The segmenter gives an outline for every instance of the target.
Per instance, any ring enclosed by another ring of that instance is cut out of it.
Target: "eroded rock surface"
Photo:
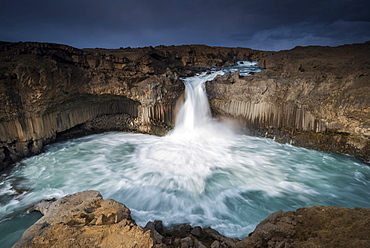
[[[249,236],[242,240],[225,237],[212,228],[193,227],[187,224],[183,224],[166,229],[160,220],[148,222],[145,228],[136,225],[130,214],[130,210],[122,204],[112,200],[104,200],[98,191],[86,191],[63,197],[58,200],[49,200],[43,201],[36,205],[34,209],[41,212],[44,216],[26,231],[19,242],[15,244],[14,248],[27,247],[52,247],[56,248],[63,247],[107,247],[111,248],[120,247],[164,248],[169,247],[194,248],[231,248],[284,247],[288,248],[293,247],[370,247],[370,208],[359,208],[351,209],[339,207],[308,207],[286,212],[280,211],[274,213],[260,223]]]
[[[66,196],[56,201],[44,201],[38,204],[35,209],[39,210],[44,216],[26,231],[23,235],[20,241],[15,244],[14,247],[33,247],[37,248],[46,247],[122,247],[143,247],[147,248],[154,246],[154,240],[151,236],[150,232],[139,226],[132,220],[129,209],[122,204],[112,200],[104,200],[98,191],[86,191]]]

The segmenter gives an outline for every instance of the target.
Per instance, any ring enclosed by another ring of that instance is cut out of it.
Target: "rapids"
[[[205,227],[210,226],[228,237],[244,238],[257,224],[271,213],[280,210],[294,210],[300,207],[318,205],[352,207],[369,207],[370,193],[370,167],[363,163],[349,156],[321,152],[278,143],[270,139],[248,136],[234,132],[232,127],[211,118],[204,82],[225,71],[215,71],[184,79],[186,99],[178,115],[175,128],[164,137],[130,133],[114,132],[87,136],[47,146],[43,154],[25,159],[16,165],[10,173],[1,177],[0,186],[0,243],[9,248],[20,237],[21,232],[41,216],[35,213],[29,214],[25,210],[44,198],[57,197],[85,190],[99,190],[106,199],[111,198],[123,203],[131,209],[133,217],[138,224],[143,226],[149,221],[160,219],[167,226],[182,223],[188,223]],[[258,71],[253,63],[244,62],[239,64],[246,74],[251,71]]]

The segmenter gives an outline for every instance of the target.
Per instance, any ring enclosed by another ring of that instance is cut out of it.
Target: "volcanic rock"
[[[348,45],[337,47],[297,47],[292,50],[260,54],[256,59],[265,70],[252,76],[242,77],[237,73],[217,77],[206,85],[213,114],[222,118],[228,117],[236,120],[252,134],[273,138],[281,142],[319,150],[353,155],[369,162],[370,156],[370,41],[363,44]]]

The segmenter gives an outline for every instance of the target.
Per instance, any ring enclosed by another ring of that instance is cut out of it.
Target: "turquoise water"
[[[195,141],[186,144],[172,143],[164,138],[140,134],[118,133],[113,132],[85,137],[48,146],[46,152],[38,156],[26,159],[17,165],[9,176],[3,178],[0,187],[1,196],[0,215],[2,220],[0,224],[0,243],[20,235],[14,226],[23,229],[37,219],[29,217],[24,211],[41,199],[53,197],[58,198],[68,194],[90,189],[99,190],[105,198],[111,198],[126,204],[132,211],[132,215],[139,225],[144,225],[149,221],[160,219],[167,225],[186,222],[193,225],[210,226],[228,236],[242,238],[248,235],[261,220],[277,210],[294,210],[299,207],[319,205],[351,207],[369,207],[370,193],[370,167],[349,156],[319,152],[277,143],[272,140],[236,134],[234,141],[214,147],[215,143],[202,144]],[[30,191],[18,196],[9,188],[12,186]],[[166,145],[170,145],[169,150],[164,150]]]
[[[214,72],[183,80],[186,87],[186,100],[178,115],[175,129],[163,137],[117,132],[92,135],[47,146],[43,154],[25,159],[18,163],[8,175],[2,175],[0,183],[0,244],[4,247],[11,247],[20,237],[21,233],[42,215],[35,213],[27,214],[27,209],[42,199],[53,197],[57,198],[84,190],[99,190],[105,199],[110,198],[123,203],[131,209],[133,217],[138,224],[143,226],[149,221],[162,220],[166,226],[182,223],[214,228],[228,237],[245,238],[257,224],[271,213],[280,210],[294,210],[300,207],[315,206],[370,207],[370,167],[360,161],[349,156],[320,152],[278,143],[268,139],[238,134],[232,127],[211,118],[206,94],[204,88],[204,82],[213,78],[221,72]],[[24,193],[17,195],[17,189]]]

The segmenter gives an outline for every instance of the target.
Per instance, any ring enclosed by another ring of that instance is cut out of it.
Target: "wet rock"
[[[150,230],[153,237],[157,244],[159,244],[163,243],[163,236],[161,235],[163,232],[163,228],[162,221],[155,220],[157,221],[153,222],[148,222],[145,227],[145,229]]]
[[[203,235],[203,231],[201,227],[199,226],[197,226],[193,228],[190,233],[191,234],[196,237],[199,238],[201,238]]]
[[[156,231],[162,234],[163,232],[164,234],[164,230],[163,223],[161,220],[155,220],[154,223],[154,227]]]

